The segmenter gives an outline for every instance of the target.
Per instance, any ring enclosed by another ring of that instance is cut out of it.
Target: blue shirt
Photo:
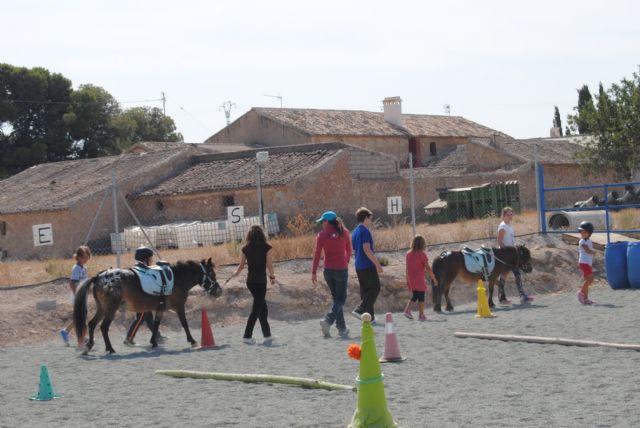
[[[70,280],[73,281],[81,282],[85,280],[87,276],[87,271],[86,267],[83,266],[76,263],[73,267],[71,273]]]
[[[373,238],[368,228],[362,224],[359,224],[354,230],[352,234],[352,245],[355,256],[355,269],[360,270],[374,267],[375,265],[366,254],[363,249],[363,245],[366,243],[370,243],[371,250],[374,251]]]

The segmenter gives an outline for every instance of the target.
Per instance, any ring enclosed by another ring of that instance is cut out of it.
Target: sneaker
[[[420,314],[418,319],[420,320],[418,321],[427,321],[428,319],[424,313],[422,314]]]
[[[269,336],[264,338],[262,343],[264,347],[265,346],[272,346],[274,341],[277,338],[273,336]]]
[[[69,332],[65,329],[61,329],[59,333],[66,346],[70,346],[69,339]]]
[[[524,296],[521,296],[520,301],[521,304],[527,304],[533,301],[534,299],[531,297],[526,295],[522,295]]]
[[[585,304],[586,298],[584,294],[580,291],[578,291],[577,294],[578,301],[582,304]]]
[[[247,344],[248,345],[254,345],[256,342],[254,338],[247,338],[243,337],[242,339],[243,343]]]
[[[360,313],[357,309],[354,309],[351,313],[353,316],[360,320],[361,320],[362,315],[361,311]]]
[[[510,305],[512,303],[511,300],[510,300],[505,297],[504,297],[499,300],[499,304],[504,305]]]
[[[586,298],[584,302],[585,305],[591,305],[595,303],[591,300],[587,298]]]
[[[348,337],[350,330],[347,328],[346,328],[342,330],[338,330],[339,335],[342,337]]]
[[[414,320],[414,318],[411,312],[412,311],[404,311],[403,315],[408,319],[410,320]]]
[[[326,338],[332,337],[330,335],[330,327],[329,323],[326,320],[322,319],[324,320],[320,320],[320,324],[323,336]]]
[[[136,346],[136,344],[133,340],[125,339],[123,342],[124,345],[131,347]]]

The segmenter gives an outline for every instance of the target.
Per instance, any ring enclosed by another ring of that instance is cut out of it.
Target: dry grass
[[[49,281],[61,277],[68,277],[74,262],[70,259],[51,259],[42,261],[21,261],[0,263],[0,287],[23,285]],[[417,233],[423,235],[429,245],[494,238],[500,219],[495,216],[479,219],[467,220],[456,223],[437,225],[419,224],[416,229]],[[274,248],[274,260],[283,260],[312,257],[314,248],[316,227],[314,223],[295,218],[290,222],[296,225],[296,236],[288,237],[281,236],[273,238],[271,242]],[[232,242],[221,245],[191,249],[161,250],[162,258],[170,262],[189,259],[198,260],[211,257],[217,265],[233,264],[238,263],[242,242]],[[393,251],[409,248],[412,238],[412,230],[409,224],[399,224],[377,228],[374,233],[376,251]],[[537,232],[538,228],[537,212],[529,211],[516,216],[513,221],[514,227],[518,234],[525,234]],[[640,218],[636,214],[638,210],[626,210],[613,214],[616,228],[640,229]],[[115,255],[92,256],[87,266],[90,275],[117,265]],[[134,262],[132,252],[121,256],[121,266],[131,266]]]
[[[636,230],[640,229],[640,209],[631,208],[629,209],[625,209],[613,214],[614,228],[622,230]]]

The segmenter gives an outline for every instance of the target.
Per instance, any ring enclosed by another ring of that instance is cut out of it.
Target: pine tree
[[[562,126],[559,110],[557,106],[554,106],[555,109],[553,123],[554,128],[558,128],[561,136],[563,135]]]

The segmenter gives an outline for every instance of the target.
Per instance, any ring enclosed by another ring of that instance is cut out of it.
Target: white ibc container
[[[177,248],[177,239],[175,226],[170,224],[168,225],[157,226],[156,239],[158,248]]]
[[[110,233],[111,249],[112,253],[122,253],[126,252],[125,241],[125,237],[124,233]]]
[[[132,250],[137,248],[141,246],[149,246],[156,247],[156,229],[153,227],[145,227],[144,230],[149,239],[148,241],[140,227],[136,226],[132,227],[125,228],[124,233],[124,244],[127,249]]]
[[[195,225],[196,235],[196,239],[199,244],[203,246],[212,246],[215,242],[215,238],[217,226],[217,222],[203,222]]]
[[[228,222],[224,221],[219,221],[217,222],[212,222],[215,224],[213,242],[217,244],[217,243],[221,243],[230,241],[231,237],[230,232],[228,226]]]
[[[179,248],[191,248],[198,247],[197,231],[197,227],[200,222],[194,222],[190,223],[185,223],[177,224],[173,225],[175,233],[175,245]]]
[[[264,220],[266,231],[270,237],[271,236],[276,235],[280,232],[279,225],[276,213],[269,213],[265,215],[264,216]]]

